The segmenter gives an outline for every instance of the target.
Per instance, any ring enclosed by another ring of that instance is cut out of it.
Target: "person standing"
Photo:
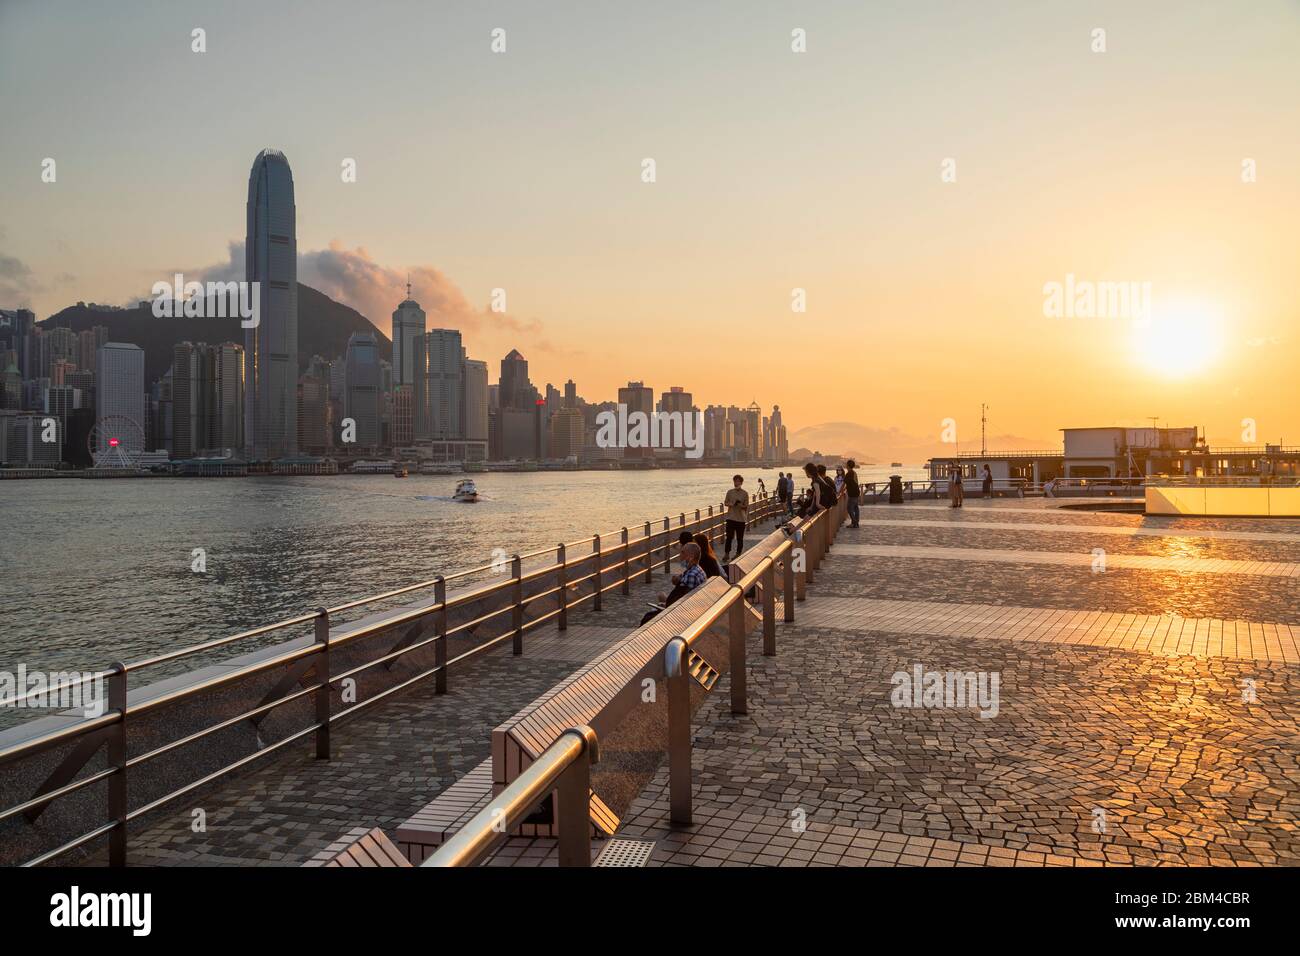
[[[982,483],[982,498],[990,498],[992,495],[992,487],[993,479],[991,473],[990,466],[986,463],[984,466],[984,473]]]
[[[847,496],[847,512],[851,521],[850,528],[858,528],[860,519],[860,503],[861,489],[859,479],[856,470],[856,464],[855,460],[848,460],[844,480],[844,484]]]
[[[963,490],[961,468],[960,464],[955,464],[951,467],[949,482],[949,490],[952,508],[961,508],[963,499]]]
[[[728,563],[733,537],[736,539],[737,557],[742,553],[749,503],[749,493],[742,488],[744,478],[738,474],[733,476],[733,488],[728,491],[724,499],[726,511],[724,551],[723,564]]]

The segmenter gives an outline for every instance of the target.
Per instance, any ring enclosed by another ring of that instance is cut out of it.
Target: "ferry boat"
[[[462,479],[457,485],[453,497],[454,501],[465,503],[473,503],[479,501],[479,496],[475,485],[472,479]]]

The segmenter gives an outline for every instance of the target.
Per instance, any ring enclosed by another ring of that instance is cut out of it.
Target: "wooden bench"
[[[666,644],[727,593],[728,584],[716,577],[673,604],[492,731],[492,781],[494,795],[507,787],[568,728],[585,724],[591,726],[603,742],[642,699],[644,679],[663,679],[663,652]],[[618,818],[594,791],[591,800],[591,820],[598,834],[611,835],[617,830]],[[549,801],[519,831],[522,835],[555,836]]]
[[[490,801],[493,795],[491,758],[478,765],[465,776],[440,793],[434,800],[397,828],[395,835],[398,848],[412,864],[419,865]]]
[[[388,838],[380,828],[355,827],[338,841],[318,853],[303,866],[309,867],[411,867],[411,863]]]

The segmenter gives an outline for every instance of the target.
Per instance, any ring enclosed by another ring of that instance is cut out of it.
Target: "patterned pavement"
[[[931,866],[1008,865],[1300,865],[1300,677],[1297,580],[1197,565],[1198,560],[1269,562],[1296,560],[1288,542],[1300,525],[1245,519],[1152,520],[1133,515],[1048,512],[1042,502],[995,501],[954,512],[943,506],[896,507],[865,508],[861,529],[845,529],[793,625],[780,625],[776,658],[750,655],[748,715],[730,715],[725,677],[696,718],[694,825],[680,828],[667,822],[667,769],[663,765],[627,814],[619,837],[656,841],[650,865],[741,866],[892,865]],[[1159,541],[1158,559],[1120,568],[1115,541]],[[1017,562],[1006,540],[1021,528],[1045,558]],[[971,674],[967,698],[943,690],[948,673]],[[977,674],[997,690],[995,709],[974,698]],[[933,697],[898,690],[927,680],[937,673]],[[1091,571],[1093,546],[1108,547],[1107,571]],[[1118,529],[1159,531],[1120,539]],[[952,555],[956,534],[963,549],[984,549]],[[1209,559],[1202,548],[1231,546]]]
[[[865,506],[861,529],[844,529],[791,625],[779,624],[777,657],[749,656],[749,714],[731,716],[725,676],[695,718],[695,825],[677,828],[667,821],[667,770],[662,766],[626,815],[618,837],[655,841],[650,865],[744,866],[891,865],[1300,865],[1300,662],[1300,579],[1250,572],[1232,562],[1290,565],[1300,561],[1300,523],[1242,519],[1144,519],[1141,515],[1063,511],[1033,499],[971,502],[958,513],[939,505]],[[356,825],[394,827],[489,755],[490,730],[634,626],[661,579],[626,598],[608,594],[604,612],[576,614],[568,633],[532,636],[521,659],[504,650],[454,668],[446,697],[421,686],[334,731],[335,759],[311,760],[310,746],[229,781],[131,837],[132,864],[298,865]],[[512,866],[553,866],[553,841],[515,839],[492,862]],[[1092,570],[1096,546],[1108,552],[1104,574]],[[190,829],[196,807],[206,811],[206,832]],[[901,692],[900,674],[919,687]]]

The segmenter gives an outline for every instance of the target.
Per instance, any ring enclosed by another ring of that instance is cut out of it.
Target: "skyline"
[[[0,198],[9,212],[0,241],[2,307],[30,305],[41,319],[76,300],[128,302],[176,270],[197,277],[244,265],[239,215],[229,197],[261,148],[281,148],[295,169],[302,281],[361,311],[384,335],[407,276],[433,327],[459,328],[472,355],[528,354],[539,381],[578,380],[590,394],[611,394],[628,379],[690,386],[702,404],[772,394],[800,427],[842,421],[929,438],[956,417],[963,447],[976,440],[979,402],[989,403],[995,432],[1054,441],[1061,425],[1200,424],[1213,444],[1238,444],[1241,419],[1256,420],[1261,443],[1300,435],[1291,377],[1297,314],[1285,280],[1294,257],[1287,228],[1300,210],[1291,170],[1300,158],[1292,97],[1300,69],[1283,58],[1300,27],[1297,7],[1276,2],[1244,11],[1229,30],[1209,12],[1167,4],[1042,11],[1023,4],[978,14],[947,3],[926,8],[952,31],[935,36],[925,15],[894,7],[870,11],[758,9],[599,11],[557,19],[507,4],[480,11],[382,7],[402,28],[378,51],[350,49],[358,11],[328,4],[268,11],[253,31],[236,12],[168,8],[130,25],[90,6],[55,37],[41,7],[10,4],[0,11],[0,77],[19,94],[40,90],[45,112],[25,111],[35,95],[5,99]],[[1046,318],[1043,287],[1068,280],[1150,282],[1157,318],[1155,335],[1124,319]],[[784,362],[794,342],[828,334],[849,344],[809,377]],[[700,364],[680,345],[735,334],[745,336],[739,362]],[[153,115],[194,118],[192,135],[141,136],[130,124]],[[1171,364],[1163,359],[1168,323],[1201,339]],[[212,81],[233,43],[249,68]],[[508,29],[507,52],[491,54],[489,31]],[[190,29],[205,27],[208,53],[191,53]],[[401,59],[403,82],[382,80],[381,64]],[[807,53],[790,52],[791,28],[807,29]],[[1089,51],[1089,30],[1107,29],[1107,52]],[[58,159],[58,182],[41,183],[41,160]],[[640,182],[642,158],[657,158],[657,182]],[[792,289],[806,289],[807,313],[790,312]],[[341,182],[340,161],[357,160],[357,182]],[[488,308],[495,288],[509,295],[504,316]],[[125,55],[144,45],[157,52],[147,65]],[[1257,181],[1240,181],[1245,157],[1257,163]],[[955,159],[956,182],[940,180],[946,158]],[[338,74],[312,74],[313,62],[337,64]],[[157,67],[176,82],[147,83]],[[30,50],[66,51],[37,61]],[[313,30],[294,28],[310,12]],[[280,43],[283,61],[264,59]]]

